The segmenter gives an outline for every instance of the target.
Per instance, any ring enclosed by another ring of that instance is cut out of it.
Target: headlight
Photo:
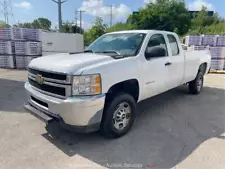
[[[94,95],[101,94],[101,89],[102,91],[101,84],[101,78],[99,74],[94,74],[96,75],[91,75],[75,76],[73,77],[72,92],[73,95]]]

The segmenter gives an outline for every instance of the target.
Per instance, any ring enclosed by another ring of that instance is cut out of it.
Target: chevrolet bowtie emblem
[[[43,84],[44,82],[44,80],[41,75],[37,75],[35,78],[36,82],[40,84]]]

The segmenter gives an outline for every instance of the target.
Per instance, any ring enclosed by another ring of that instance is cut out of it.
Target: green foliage
[[[207,8],[203,7],[202,9],[192,21],[191,28],[188,33],[191,34],[221,34],[225,33],[225,23],[223,19],[219,17],[220,16],[216,13],[212,16],[208,16],[207,12]]]
[[[134,25],[136,28],[141,29],[153,29],[170,31],[174,31],[179,34],[182,35],[188,32],[191,23],[190,20],[190,16],[187,9],[186,10],[185,4],[184,2],[175,0],[157,0],[156,3],[150,3],[144,8],[139,10],[139,12],[133,14],[128,18],[127,23],[130,24]]]
[[[46,18],[40,18],[36,19],[32,22],[19,23],[19,24],[15,26],[17,26],[25,28],[33,28],[46,30],[50,30],[51,26],[51,21]]]
[[[99,17],[97,17],[92,27],[93,28],[90,28],[86,33],[85,31],[84,36],[85,42],[84,40],[85,46],[86,46],[90,44],[96,39],[105,33],[106,29],[107,29],[107,25],[103,23],[103,20]]]
[[[9,26],[4,22],[5,21],[0,20],[0,28],[4,28]]]
[[[65,33],[83,33],[84,31],[84,30],[80,28],[80,27],[76,25],[72,25],[68,23],[64,24],[62,26],[62,32]]]
[[[32,24],[35,28],[43,29],[46,30],[50,30],[51,26],[51,21],[46,18],[39,18],[35,20],[34,20]]]
[[[117,23],[111,27],[107,29],[106,28],[106,32],[113,32],[117,31],[130,30],[135,29],[135,26],[127,23],[118,22],[120,23]]]

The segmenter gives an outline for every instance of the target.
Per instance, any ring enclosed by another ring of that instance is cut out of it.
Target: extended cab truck
[[[43,120],[47,123],[56,120],[65,126],[79,132],[89,132],[99,130],[103,135],[107,136],[120,137],[129,131],[135,119],[137,103],[143,100],[177,87],[183,84],[189,84],[189,89],[192,94],[198,94],[202,91],[204,75],[209,71],[211,57],[206,51],[185,51],[183,50],[178,36],[174,33],[162,31],[146,30],[132,30],[105,34],[92,43],[83,53],[63,54],[54,55],[33,59],[29,66],[29,73],[28,81],[25,85],[28,96],[28,102],[25,106],[31,113]]]

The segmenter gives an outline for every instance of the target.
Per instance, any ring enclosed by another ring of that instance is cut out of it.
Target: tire
[[[189,90],[191,94],[199,94],[201,91],[203,87],[204,80],[204,76],[202,72],[199,72],[196,78],[194,79],[196,80],[191,81],[189,84]]]
[[[131,128],[133,124],[135,118],[137,106],[137,104],[133,97],[131,95],[124,93],[119,93],[107,102],[104,110],[103,117],[101,125],[100,132],[104,137],[117,138],[122,136],[126,134]],[[124,110],[122,111],[121,107],[124,107],[126,112],[131,112],[129,113],[125,113]],[[120,117],[120,119],[118,119],[116,118]],[[121,120],[123,117],[125,119]],[[115,124],[120,124],[118,125]]]

